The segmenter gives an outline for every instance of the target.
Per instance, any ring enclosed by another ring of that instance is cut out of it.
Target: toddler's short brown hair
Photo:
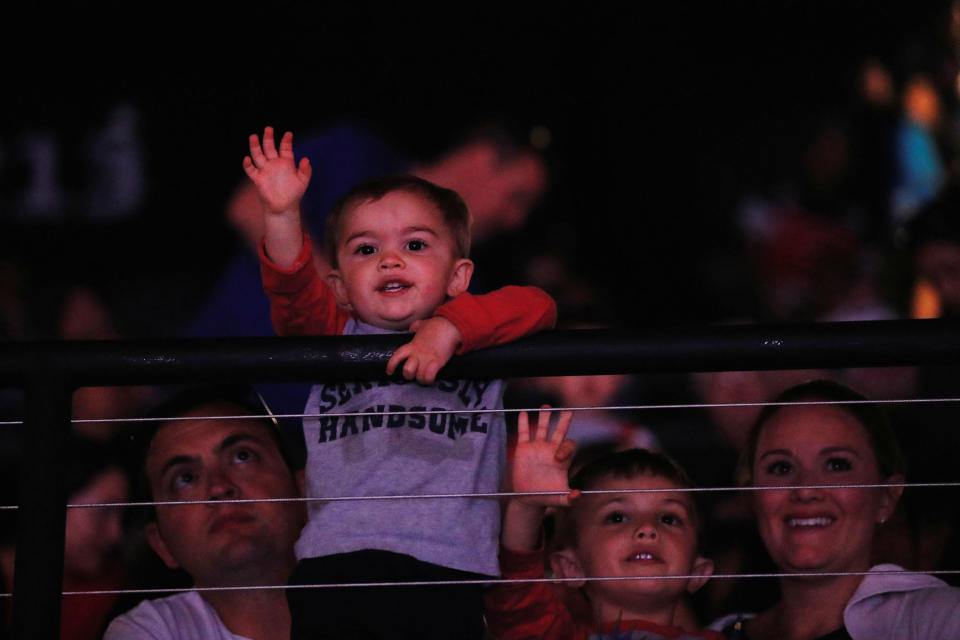
[[[359,183],[337,200],[326,219],[324,238],[324,249],[328,259],[334,268],[339,267],[336,253],[343,219],[356,206],[366,201],[376,201],[393,192],[403,191],[421,197],[440,211],[447,226],[453,234],[459,254],[456,258],[468,258],[470,250],[470,232],[471,220],[469,211],[464,201],[456,192],[412,175],[394,175],[374,178]]]

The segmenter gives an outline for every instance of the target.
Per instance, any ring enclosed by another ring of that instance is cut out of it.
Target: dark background
[[[44,8],[7,24],[15,37],[5,42],[6,116],[0,126],[0,227],[5,255],[23,257],[39,290],[65,280],[90,280],[113,295],[128,334],[156,334],[185,320],[238,242],[223,222],[224,200],[244,177],[240,166],[248,135],[267,124],[301,133],[345,117],[365,122],[419,156],[434,153],[465,127],[490,117],[525,126],[542,123],[552,131],[553,192],[534,215],[522,244],[560,247],[631,325],[707,322],[737,311],[737,304],[709,284],[727,255],[739,251],[732,232],[732,209],[747,191],[792,170],[803,141],[819,117],[846,108],[854,98],[856,69],[867,55],[878,56],[899,72],[934,65],[950,53],[948,3],[645,3],[625,7],[516,4],[429,9],[396,3],[383,5],[278,3],[254,13],[238,5],[212,16],[210,7],[172,3],[67,12]],[[93,223],[69,205],[56,219],[34,220],[17,211],[15,195],[25,179],[15,143],[26,131],[53,131],[61,145],[60,180],[79,191],[87,180],[81,159],[89,131],[119,102],[132,104],[140,114],[139,133],[146,150],[147,196],[142,207],[124,220]],[[734,297],[750,298],[749,284]]]

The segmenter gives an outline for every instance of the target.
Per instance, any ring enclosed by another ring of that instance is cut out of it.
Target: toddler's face
[[[406,330],[412,322],[429,317],[445,300],[466,290],[472,270],[472,262],[457,256],[456,242],[440,211],[422,197],[403,191],[389,193],[379,200],[362,202],[345,215],[340,231],[337,252],[339,268],[331,274],[331,283],[338,301],[351,310],[364,322],[386,329]]]
[[[689,492],[667,491],[655,493],[634,493],[587,495],[581,497],[575,507],[577,538],[576,554],[585,577],[691,575],[697,562],[697,534],[692,503]],[[688,581],[681,579],[587,582],[586,589],[592,603],[603,603],[627,609],[636,605],[638,596],[651,605],[669,606],[688,588]],[[610,477],[589,488],[595,490],[634,489],[677,489],[671,480],[644,474],[632,478]]]

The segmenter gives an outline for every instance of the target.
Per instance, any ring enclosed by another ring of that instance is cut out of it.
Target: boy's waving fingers
[[[518,413],[517,429],[518,442],[529,442],[529,421],[527,413],[526,411]]]
[[[280,142],[279,151],[280,157],[289,158],[293,158],[293,149],[292,140],[293,136],[292,132],[288,131],[282,137]]]
[[[266,163],[266,159],[263,154],[259,139],[256,134],[251,134],[249,137],[249,143],[250,157],[254,166],[258,168],[262,167]]]
[[[250,156],[245,156],[243,160],[243,168],[246,174],[252,179],[256,176],[257,170],[252,161]]]
[[[542,404],[538,413],[537,428],[536,439],[546,442],[548,439],[549,425],[551,414],[551,407],[547,404]]]
[[[556,442],[562,442],[566,437],[572,420],[573,412],[569,411],[561,411],[559,414],[557,425],[554,431],[551,435],[551,441]]]
[[[307,157],[303,157],[300,161],[298,168],[298,172],[301,178],[305,181],[309,180],[309,179],[312,174],[312,167]]]
[[[273,128],[268,126],[264,128],[263,141],[263,152],[267,159],[272,159],[277,157],[278,155],[275,144]]]

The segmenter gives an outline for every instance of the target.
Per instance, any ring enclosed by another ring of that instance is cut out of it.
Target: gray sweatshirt
[[[499,380],[439,380],[427,387],[411,382],[393,379],[368,382],[341,382],[313,386],[304,413],[320,415],[303,419],[307,452],[307,497],[371,496],[494,493],[500,490],[504,470],[506,434],[502,410],[503,381]],[[497,548],[500,514],[496,498],[418,498],[376,500],[310,501],[309,518],[295,549],[300,559],[368,549],[399,552],[433,564],[486,575],[499,575]],[[343,335],[392,333],[351,318],[344,328]],[[438,411],[491,409],[483,413],[445,414]],[[417,412],[409,415],[383,415],[403,411]],[[334,415],[345,413],[364,414],[357,416]]]

